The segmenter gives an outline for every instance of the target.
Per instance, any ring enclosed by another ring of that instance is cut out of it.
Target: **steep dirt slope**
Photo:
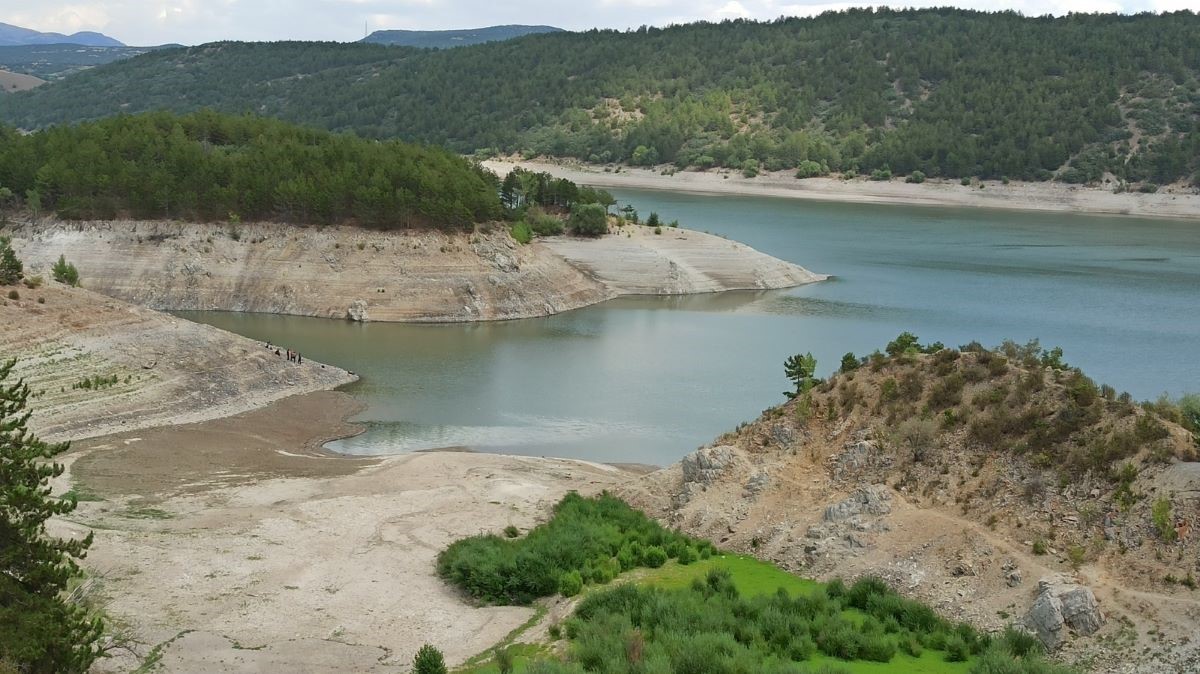
[[[949,614],[995,630],[1016,621],[1038,632],[1067,659],[1083,663],[1089,671],[1126,672],[1194,671],[1200,661],[1194,627],[1200,616],[1200,592],[1192,588],[1200,572],[1200,541],[1191,529],[1200,519],[1200,470],[1196,442],[1188,431],[1099,387],[1075,371],[1043,364],[1044,352],[1011,346],[1008,353],[943,351],[935,355],[882,356],[852,372],[838,374],[803,398],[766,411],[761,418],[625,491],[629,500],[684,530],[772,560],[799,573],[818,577],[878,575]],[[1041,579],[1076,590],[1089,604],[1055,628],[1036,609]],[[1069,638],[1095,631],[1095,639]]]
[[[89,289],[152,308],[264,312],[376,321],[444,322],[511,319],[550,315],[600,302],[624,293],[669,294],[786,287],[825,278],[719,237],[675,230],[664,236],[624,232],[589,241],[559,240],[520,246],[502,229],[466,234],[431,232],[381,232],[350,227],[303,228],[280,225],[233,226],[143,222],[104,222],[100,223],[51,223],[14,229],[14,247],[33,269],[45,269],[62,254],[77,266]],[[559,251],[592,251],[588,264],[575,263]],[[631,266],[624,262],[636,259],[647,263]]]
[[[32,428],[46,440],[73,439],[147,427],[211,419],[255,408],[288,396],[336,387],[355,378],[341,369],[306,360],[303,364],[289,362],[261,344],[209,326],[189,322],[82,289],[52,283],[36,289],[4,287],[0,305],[0,357],[17,359],[16,375],[25,379],[31,390]],[[15,290],[20,299],[7,298]]]

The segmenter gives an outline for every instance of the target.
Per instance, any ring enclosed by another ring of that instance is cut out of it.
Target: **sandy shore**
[[[800,180],[791,172],[764,173],[754,178],[744,178],[741,173],[726,170],[702,172],[686,171],[664,176],[660,170],[622,167],[619,173],[607,172],[602,168],[573,162],[554,163],[538,161],[484,161],[485,166],[503,176],[515,166],[550,173],[579,183],[601,187],[646,189],[713,194],[780,197],[854,203],[867,203],[1085,213],[1175,218],[1200,220],[1200,191],[1188,188],[1164,187],[1154,194],[1130,193],[1114,194],[1112,189],[1067,185],[1061,183],[984,181],[982,190],[978,184],[967,187],[956,181],[929,180],[922,184],[908,184],[899,179],[878,182],[865,179],[812,178]]]
[[[476,607],[435,576],[436,554],[456,539],[513,525],[525,530],[549,515],[551,505],[572,489],[589,494],[631,480],[631,474],[613,467],[574,461],[453,452],[421,453],[383,459],[329,458],[314,449],[331,435],[355,431],[343,418],[355,409],[354,401],[342,393],[324,392],[288,398],[256,411],[195,424],[120,434],[77,443],[59,487],[73,486],[84,499],[69,521],[54,523],[57,535],[95,531],[95,543],[85,562],[112,621],[134,640],[133,652],[100,662],[100,671],[132,671],[157,646],[163,672],[404,672],[421,643],[434,643],[454,665],[491,647],[535,614],[530,607]]]

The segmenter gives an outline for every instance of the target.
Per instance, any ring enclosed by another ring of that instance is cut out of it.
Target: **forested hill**
[[[248,110],[333,130],[441,144],[457,151],[524,151],[600,161],[798,170],[799,175],[849,171],[1025,179],[1099,180],[1107,170],[1126,180],[1160,183],[1195,179],[1200,152],[1199,109],[1200,17],[1192,13],[1025,18],[1017,14],[940,10],[858,10],[764,23],[740,21],[621,32],[555,33],[442,51],[344,44],[219,44],[150,54],[102,67],[0,102],[0,118],[25,128],[160,107],[180,111],[206,106],[228,111]]]
[[[378,228],[472,228],[474,223],[498,217],[501,212],[496,178],[468,160],[441,149],[411,145],[397,141],[381,142],[309,129],[275,120],[204,111],[183,117],[164,112],[118,116],[101,121],[51,128],[27,136],[0,126],[0,208],[21,205],[36,214],[54,212],[66,219],[111,219],[121,217],[233,222],[278,220],[293,223],[330,224],[354,223]]]
[[[472,29],[440,30],[421,31],[417,30],[380,30],[372,33],[361,41],[366,43],[441,49],[467,46],[489,42],[507,40],[531,34],[538,34],[563,31],[559,28],[542,25],[533,26],[525,25],[503,25]]]

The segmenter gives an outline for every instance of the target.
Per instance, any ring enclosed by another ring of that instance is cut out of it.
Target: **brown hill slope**
[[[1063,654],[1095,671],[1196,671],[1195,621],[1200,615],[1200,593],[1193,588],[1200,573],[1200,537],[1191,530],[1200,520],[1200,466],[1193,434],[1173,421],[1177,411],[1165,406],[1151,412],[1061,364],[1055,354],[1011,344],[996,352],[980,349],[874,357],[854,371],[839,373],[801,398],[766,411],[763,416],[626,491],[630,500],[686,531],[767,558],[800,573],[820,577],[880,574],[902,590],[927,600],[947,614],[990,628],[1021,621],[1040,633],[1052,647],[1066,642]],[[1037,611],[1040,578],[1093,589],[1100,611],[1084,605],[1074,619],[1069,600],[1056,629]],[[1097,631],[1100,638],[1069,640],[1068,634]]]
[[[29,75],[2,70],[0,70],[0,93],[10,93],[29,90],[45,84],[45,80]]]

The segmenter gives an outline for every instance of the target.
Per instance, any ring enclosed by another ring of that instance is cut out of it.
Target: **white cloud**
[[[69,33],[81,30],[98,30],[131,44],[147,45],[174,42],[189,44],[225,39],[258,40],[301,39],[351,40],[360,38],[365,21],[371,30],[390,28],[430,29],[475,27],[506,23],[550,24],[576,30],[596,27],[629,28],[639,26],[744,17],[772,20],[782,15],[811,16],[825,11],[882,4],[899,7],[953,4],[960,7],[991,10],[1013,9],[1029,15],[1124,11],[1172,11],[1186,9],[1200,12],[1200,0],[903,0],[896,2],[860,2],[845,0],[597,0],[569,3],[553,0],[513,0],[503,3],[480,0],[0,0],[0,21],[40,30]]]

